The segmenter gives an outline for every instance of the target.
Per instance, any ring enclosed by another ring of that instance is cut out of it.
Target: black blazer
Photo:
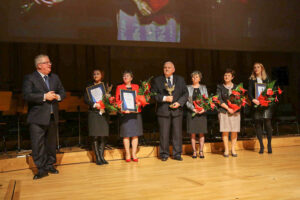
[[[184,80],[183,77],[177,75],[173,75],[173,84],[175,84],[175,89],[172,94],[173,94],[173,103],[177,101],[180,105],[180,107],[176,109],[172,109],[168,106],[171,104],[167,102],[163,102],[163,97],[165,96],[169,96],[169,95],[165,88],[166,79],[165,76],[161,75],[153,79],[152,86],[152,92],[156,93],[155,98],[157,102],[157,115],[160,116],[168,116],[172,115],[173,116],[177,116],[182,115],[183,111],[183,107],[187,101],[188,99],[188,91]]]
[[[216,92],[220,101],[220,106],[223,102],[224,103],[227,105],[227,100],[228,100],[230,95],[229,94],[229,90],[226,88],[225,87],[223,84],[218,84],[217,87],[217,92]],[[227,110],[221,106],[220,107],[219,111],[223,113],[227,113]],[[233,89],[236,88],[237,85],[235,84],[233,84]]]
[[[255,80],[251,80],[250,78],[248,88],[248,95],[251,102],[252,104],[252,100],[255,99],[255,83],[257,83],[257,82],[256,78]],[[270,79],[266,78],[268,79],[263,80],[263,83],[267,83],[266,84],[270,82]]]
[[[51,113],[50,109],[52,104],[55,121],[58,124],[58,100],[48,101],[43,101],[45,93],[50,92],[45,82],[39,72],[36,71],[31,74],[25,76],[23,83],[22,91],[24,98],[28,103],[28,108],[27,123],[32,123],[40,125],[49,125]],[[60,95],[62,101],[65,97],[65,91],[61,82],[58,76],[53,73],[49,73],[49,80],[50,90]]]

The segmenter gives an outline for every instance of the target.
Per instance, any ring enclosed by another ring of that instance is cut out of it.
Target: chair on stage
[[[8,91],[0,91],[0,97],[1,101],[0,108],[1,116],[0,120],[1,134],[0,132],[2,140],[3,152],[6,152],[7,150],[6,146],[7,128],[9,123],[8,123],[6,115],[9,110],[10,110],[12,102],[12,92]]]
[[[280,133],[279,130],[279,126],[286,124],[287,125],[292,124],[296,125],[297,132],[299,135],[299,128],[298,119],[296,114],[295,109],[294,110],[292,104],[279,104],[276,109],[275,118],[275,122],[277,135],[281,134]]]

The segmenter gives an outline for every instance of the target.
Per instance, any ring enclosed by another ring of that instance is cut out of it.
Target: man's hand
[[[146,16],[147,16],[151,15],[153,11],[149,5],[148,4],[148,3],[142,0],[133,0],[136,4],[137,7],[141,14],[141,15]]]
[[[172,103],[171,108],[175,108],[175,109],[179,107],[181,105],[177,102],[173,103],[173,105]]]
[[[45,99],[49,101],[51,101],[57,98],[58,98],[54,91],[49,91],[49,92],[45,94]]]
[[[168,102],[172,103],[173,101],[173,96],[166,96],[165,101]]]

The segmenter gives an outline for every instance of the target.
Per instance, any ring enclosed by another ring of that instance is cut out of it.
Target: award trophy
[[[165,88],[168,92],[169,96],[172,96],[172,93],[175,89],[175,85],[173,85],[170,87],[166,82],[165,84]],[[168,107],[173,108],[173,104],[172,104]]]

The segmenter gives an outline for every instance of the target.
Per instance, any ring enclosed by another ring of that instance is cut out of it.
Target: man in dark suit
[[[174,75],[175,69],[175,65],[169,61],[164,64],[163,72],[164,70],[164,75],[158,76],[153,80],[153,84],[152,91],[157,94],[155,98],[157,102],[157,113],[159,126],[160,136],[160,157],[162,161],[166,161],[169,156],[169,137],[170,129],[172,129],[173,159],[181,161],[182,159],[181,155],[182,151],[182,124],[183,108],[188,98],[188,93],[186,85],[182,76]],[[167,87],[171,88],[175,86],[174,90],[171,95],[167,92]]]
[[[34,175],[34,179],[38,179],[48,175],[48,173],[59,174],[58,170],[52,165],[56,163],[56,136],[58,120],[58,101],[65,99],[65,92],[62,84],[58,76],[51,72],[51,63],[47,55],[38,55],[35,60],[36,71],[31,74],[25,76],[23,84],[23,92],[24,98],[28,103],[28,110],[27,123],[29,123],[29,129],[31,137],[32,155],[34,161],[38,169],[38,173]]]

